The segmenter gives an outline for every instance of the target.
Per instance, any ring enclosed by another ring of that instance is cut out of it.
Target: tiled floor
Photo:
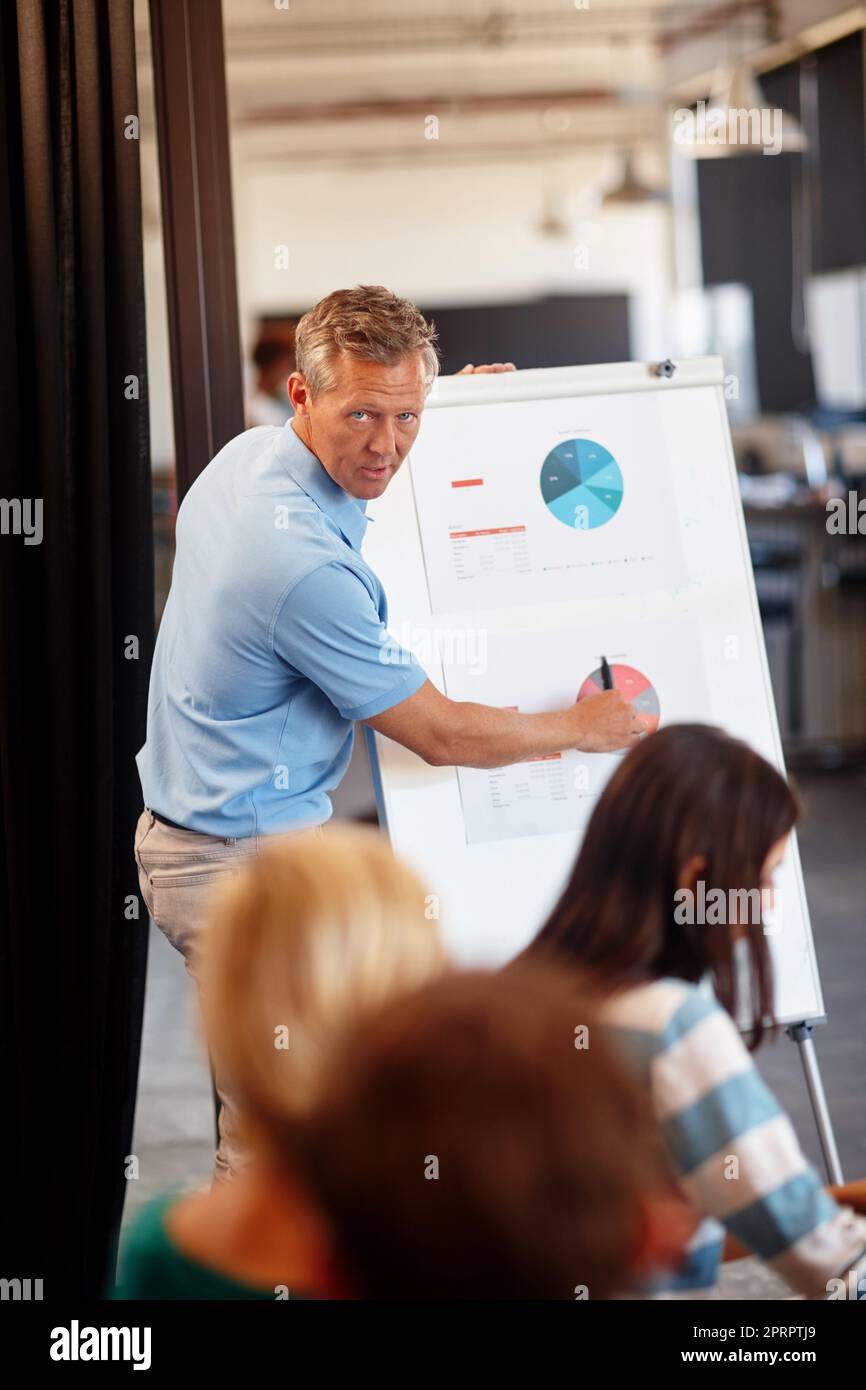
[[[845,1176],[866,1177],[866,803],[866,770],[804,776],[800,783],[809,814],[801,833],[801,848],[829,1023],[817,1031],[816,1043]],[[213,1159],[213,1111],[206,1057],[195,1028],[193,992],[180,958],[153,926],[134,1151],[140,1160],[140,1179],[130,1185],[126,1215],[153,1193],[170,1186],[208,1183]],[[759,1067],[791,1116],[809,1157],[821,1163],[816,1133],[796,1047],[783,1037],[760,1052]],[[786,1297],[787,1291],[764,1268],[749,1260],[727,1267],[724,1288],[725,1297],[755,1299]]]

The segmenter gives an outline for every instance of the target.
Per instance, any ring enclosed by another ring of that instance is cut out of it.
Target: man
[[[323,824],[331,814],[330,794],[347,770],[358,720],[402,744],[433,766],[497,767],[568,749],[598,752],[629,747],[644,733],[644,723],[618,692],[604,692],[555,713],[526,714],[446,698],[427,678],[417,660],[387,637],[387,604],[382,585],[359,553],[367,523],[365,503],[381,495],[413,445],[436,369],[435,332],[414,305],[379,287],[360,287],[331,293],[300,320],[296,336],[297,368],[287,380],[294,417],[283,427],[257,426],[228,443],[195,481],[178,512],[173,580],[158,635],[151,674],[146,742],[137,757],[145,806],[136,831],[136,855],[143,895],[151,916],[197,975],[195,943],[208,893],[238,860],[257,852],[260,837]],[[226,1175],[232,1167],[231,1111],[224,1090],[217,1175]]]

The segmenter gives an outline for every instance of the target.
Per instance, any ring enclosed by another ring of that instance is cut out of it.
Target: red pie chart
[[[647,732],[653,732],[657,729],[660,719],[660,703],[655,689],[644,674],[631,666],[611,662],[610,671],[614,689],[620,691],[626,701],[631,703],[646,723]],[[605,689],[601,666],[588,676],[581,686],[578,695],[578,700],[597,694]]]

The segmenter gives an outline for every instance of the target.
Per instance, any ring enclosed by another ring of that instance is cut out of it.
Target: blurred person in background
[[[343,1037],[324,1072],[319,1098],[301,1138],[302,1164],[310,1190],[331,1222],[348,1296],[384,1300],[603,1299],[616,1295],[646,1268],[678,1264],[694,1223],[689,1207],[673,1191],[649,1103],[608,1041],[591,997],[563,981],[561,970],[525,967],[521,971],[453,974],[394,1001]]]
[[[247,428],[261,425],[283,426],[293,413],[287,392],[288,377],[296,370],[294,334],[286,330],[279,333],[264,326],[251,355],[256,374],[253,388],[246,401],[246,418]]]
[[[572,965],[606,998],[603,1011],[651,1098],[682,1188],[702,1217],[681,1271],[649,1280],[644,1292],[657,1297],[710,1297],[717,1293],[720,1260],[754,1254],[806,1296],[825,1296],[830,1280],[866,1274],[866,1220],[853,1209],[866,1207],[863,1182],[828,1190],[804,1156],[791,1123],[759,1075],[735,1020],[749,1023],[753,1051],[773,1021],[772,965],[767,937],[775,902],[775,880],[800,811],[798,799],[781,774],[747,745],[708,725],[682,724],[665,727],[628,754],[610,778],[592,815],[569,882],[538,937],[521,958]],[[713,891],[720,890],[728,907],[722,913],[694,910]]]
[[[413,873],[396,861],[384,836],[371,829],[336,827],[326,833],[278,837],[228,879],[215,898],[199,944],[205,1033],[221,1088],[231,1097],[233,1177],[207,1191],[165,1194],[136,1214],[121,1255],[117,1299],[275,1299],[334,1295],[341,1287],[333,1265],[329,1230],[295,1165],[296,1132],[317,1099],[325,1057],[341,1029],[365,1022],[380,1005],[442,973],[447,966],[427,894]]]

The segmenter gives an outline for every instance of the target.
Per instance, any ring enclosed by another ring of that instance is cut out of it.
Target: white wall
[[[664,204],[602,209],[601,193],[620,178],[620,156],[598,150],[556,161],[498,160],[465,164],[428,161],[416,168],[374,163],[345,168],[333,163],[319,170],[261,163],[250,150],[234,148],[232,166],[240,319],[248,353],[259,314],[301,311],[340,285],[382,284],[429,307],[500,302],[549,293],[623,293],[630,296],[632,356],[644,360],[671,352],[665,322],[673,272],[670,207]],[[147,201],[153,216],[144,240],[153,466],[163,466],[172,460],[171,400],[163,255],[156,219],[158,198],[153,140],[143,140]],[[638,158],[637,173],[652,185],[665,186],[665,166],[648,151]],[[567,225],[567,233],[554,239],[538,230],[547,199]],[[278,264],[279,248],[288,246],[288,269]]]
[[[377,167],[298,172],[234,160],[233,184],[239,300],[247,350],[258,314],[302,310],[333,289],[357,283],[381,283],[430,307],[504,301],[548,293],[622,293],[631,296],[632,355],[641,359],[667,355],[665,309],[671,282],[670,211],[665,204],[602,211],[599,192],[619,177],[618,159],[595,155],[582,160],[552,165],[496,162],[417,169]],[[144,240],[152,457],[156,467],[172,462],[173,448],[164,271],[159,231],[151,223]],[[544,237],[537,229],[547,195],[570,228],[561,238]],[[664,185],[664,169],[648,160],[637,167],[647,182]],[[288,269],[277,268],[277,248],[288,247]]]
[[[236,165],[234,195],[240,301],[245,323],[261,312],[304,309],[334,288],[357,283],[381,283],[428,306],[494,302],[545,293],[624,293],[637,295],[633,334],[635,356],[652,356],[664,350],[660,308],[670,282],[669,213],[664,204],[601,211],[598,190],[618,177],[617,160],[599,156],[557,165],[496,162],[416,168],[394,167],[342,168],[314,171]],[[546,192],[555,199],[570,230],[560,238],[545,237],[537,230]],[[641,176],[661,182],[662,171],[648,164]],[[277,257],[282,246],[288,248],[288,267],[280,269]]]

